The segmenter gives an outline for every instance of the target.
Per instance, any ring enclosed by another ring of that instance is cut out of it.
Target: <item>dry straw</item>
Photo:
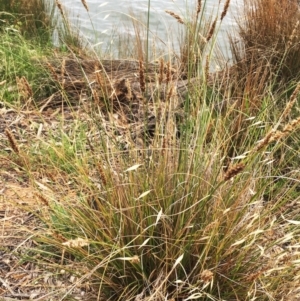
[[[180,24],[184,24],[184,22],[182,18],[177,14],[171,11],[168,10],[164,11],[176,19]]]
[[[293,120],[284,127],[283,130],[284,133],[288,134],[294,131],[300,124],[300,117],[297,118]]]

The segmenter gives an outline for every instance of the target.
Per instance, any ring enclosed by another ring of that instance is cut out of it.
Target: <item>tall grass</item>
[[[96,300],[296,300],[299,286],[299,183],[297,149],[299,118],[294,111],[300,87],[288,80],[284,91],[274,90],[274,81],[281,81],[282,60],[278,66],[270,60],[275,77],[260,89],[253,90],[245,84],[251,77],[252,89],[259,76],[250,72],[253,66],[264,66],[246,59],[242,60],[245,73],[240,79],[240,61],[230,69],[230,78],[224,69],[222,74],[209,74],[210,56],[206,56],[208,42],[216,36],[216,21],[225,18],[228,6],[209,22],[204,23],[202,1],[197,1],[193,22],[182,20],[186,29],[180,60],[184,76],[170,77],[171,60],[167,64],[161,59],[152,80],[148,80],[142,57],[139,58],[134,85],[126,82],[122,85],[104,68],[104,61],[94,65],[93,79],[78,56],[72,63],[86,81],[85,90],[74,89],[73,98],[67,92],[67,86],[79,86],[68,71],[65,58],[52,80],[56,79],[64,97],[80,101],[81,107],[70,127],[63,114],[58,127],[32,140],[30,145],[22,146],[10,131],[6,131],[7,145],[13,150],[9,158],[29,173],[41,207],[38,217],[44,222],[45,231],[34,234],[38,245],[32,250],[44,264],[48,263],[73,272],[77,280],[71,288],[84,286],[93,292]],[[178,96],[175,89],[186,77],[187,93]],[[236,93],[238,79],[244,83]],[[134,117],[129,111],[139,109]],[[294,91],[289,97],[286,89]],[[71,269],[76,262],[77,271]],[[40,181],[39,175],[43,177],[43,185]]]
[[[1,21],[0,25],[2,30],[9,28],[12,28],[20,32],[25,39],[34,39],[40,43],[45,47],[45,43],[48,47],[54,43],[71,47],[75,50],[83,47],[82,39],[79,38],[79,34],[75,27],[71,25],[68,19],[68,15],[60,1],[31,0],[29,1],[22,0],[18,1],[9,1],[1,0],[0,3]],[[59,40],[54,40],[58,38],[55,36],[58,35]]]
[[[53,34],[57,25],[57,21],[55,15],[55,7],[53,1],[48,1],[34,0],[26,1],[20,0],[22,1],[0,1],[1,22],[1,26],[2,30],[5,28],[13,28],[21,32],[24,37],[30,39],[34,38],[40,40],[38,41],[44,45],[47,44],[52,43],[53,39]]]
[[[0,69],[0,76],[3,81],[0,87],[0,97],[7,103],[23,105],[27,102],[33,101],[33,99],[40,100],[52,94],[54,85],[49,82],[49,77],[41,63],[43,59],[43,56],[50,55],[50,50],[46,47],[42,47],[38,44],[32,41],[30,42],[26,39],[17,31],[12,27],[8,27],[4,32],[0,33],[0,60],[1,64]]]
[[[256,94],[262,93],[265,85],[277,83],[276,88],[280,88],[283,84],[292,80],[299,80],[299,39],[299,5],[297,0],[271,1],[253,0],[255,1],[245,1],[243,17],[238,21],[240,42],[231,41],[232,51],[239,73],[240,78],[246,81],[240,86],[245,86],[249,93],[254,89]]]

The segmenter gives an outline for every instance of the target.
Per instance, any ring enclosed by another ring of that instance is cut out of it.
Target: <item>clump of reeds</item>
[[[244,11],[244,15],[239,22],[239,35],[243,44],[240,48],[234,39],[231,44],[234,58],[239,65],[239,71],[244,70],[244,74],[240,73],[239,78],[245,78],[245,76],[250,74],[250,70],[253,75],[260,74],[260,84],[262,81],[262,75],[266,70],[269,74],[263,79],[265,87],[269,82],[288,82],[289,80],[299,78],[300,60],[298,59],[300,52],[300,29],[298,25],[300,16],[299,5],[298,0],[251,0],[245,1]],[[253,87],[257,84],[253,81]]]
[[[184,35],[183,39],[181,43],[181,64],[182,78],[199,76],[203,72],[202,68],[203,60],[205,56],[205,51],[209,52],[208,47],[211,47],[210,42],[216,33],[217,31],[217,27],[218,15],[212,21],[212,17],[206,18],[202,11],[205,9],[205,2],[204,4],[199,0],[196,5],[195,12],[190,19],[185,21]],[[227,1],[223,13],[222,11],[223,18],[225,17],[230,1]]]

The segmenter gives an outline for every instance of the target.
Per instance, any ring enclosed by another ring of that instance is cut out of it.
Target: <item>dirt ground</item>
[[[59,271],[55,268],[51,268],[51,265],[43,266],[36,257],[32,260],[31,254],[36,245],[34,238],[40,231],[44,231],[42,223],[35,216],[34,211],[40,209],[34,191],[25,184],[18,183],[17,179],[8,180],[9,176],[16,179],[17,175],[10,174],[8,177],[6,170],[1,169],[0,192],[0,296],[0,301],[21,300],[93,300],[92,291],[84,284],[76,285],[77,280],[74,276],[62,269]],[[31,213],[25,209],[30,208]]]
[[[0,157],[0,301],[23,300],[90,300],[95,300],[93,293],[87,284],[79,283],[77,278],[67,271],[77,269],[74,262],[74,266],[59,270],[49,263],[46,268],[33,250],[38,247],[35,239],[40,231],[45,231],[45,227],[35,214],[41,207],[25,173],[15,164],[10,160],[12,152],[8,145],[5,129],[9,129],[17,138],[19,144],[33,143],[38,135],[43,135],[43,131],[47,132],[47,127],[53,127],[56,123],[51,111],[42,116],[31,114],[22,113],[2,108],[0,112],[0,146],[1,150]],[[42,132],[37,129],[43,127]]]

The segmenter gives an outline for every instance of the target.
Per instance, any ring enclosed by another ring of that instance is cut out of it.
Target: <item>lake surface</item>
[[[86,12],[81,0],[61,0],[61,2],[67,10],[72,24],[76,24],[80,30],[81,34],[92,47],[104,50],[110,49],[115,54],[116,49],[122,49],[122,40],[135,36],[133,21],[135,19],[140,23],[146,24],[148,9],[148,0],[114,0],[110,1],[100,0],[86,0],[90,12]],[[178,49],[181,25],[172,17],[167,14],[164,10],[169,10],[174,12],[184,18],[195,11],[197,1],[191,0],[151,0],[150,7],[150,41],[153,41],[166,49]],[[233,32],[236,28],[235,16],[239,5],[243,0],[231,0],[229,10],[219,29],[217,41],[221,48],[222,52],[225,56],[230,57],[227,32]],[[205,3],[205,16],[216,15],[219,8],[219,14],[221,14],[225,0],[221,0],[221,5],[218,6],[220,0],[202,0],[202,7]]]

